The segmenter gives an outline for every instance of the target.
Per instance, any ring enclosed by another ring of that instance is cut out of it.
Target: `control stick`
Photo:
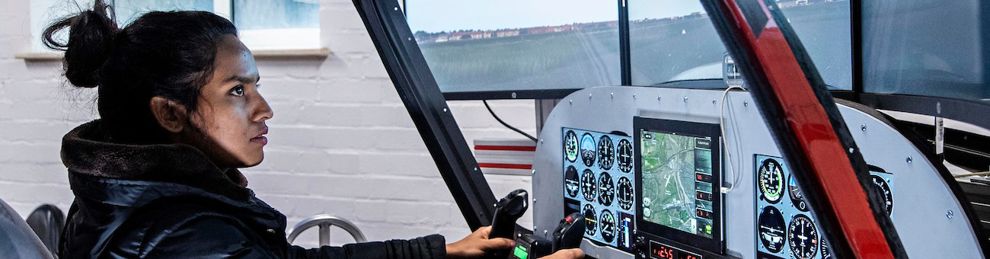
[[[516,221],[525,213],[528,208],[528,192],[523,189],[517,189],[498,201],[495,205],[495,209],[492,221],[491,231],[488,238],[506,238],[511,240],[515,239]],[[507,258],[507,251],[495,251],[489,258]]]
[[[586,223],[583,214],[579,212],[575,212],[562,219],[552,234],[552,250],[556,251],[564,249],[576,248],[580,247],[586,227]]]

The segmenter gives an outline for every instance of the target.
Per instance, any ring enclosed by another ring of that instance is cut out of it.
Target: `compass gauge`
[[[580,150],[580,154],[582,161],[586,166],[591,167],[593,166],[596,159],[596,141],[590,133],[586,133],[582,135],[579,146]]]
[[[585,200],[590,202],[595,200],[597,192],[598,187],[596,183],[596,179],[594,173],[589,169],[585,169],[582,174],[581,179],[581,189],[582,195]]]
[[[808,205],[804,198],[803,194],[795,179],[793,175],[790,175],[788,181],[788,188],[789,196],[794,207],[801,211],[806,212],[808,211]]]
[[[600,226],[601,236],[604,241],[609,243],[613,241],[615,236],[616,229],[616,222],[613,213],[606,209],[601,212],[599,224]]]
[[[575,162],[578,156],[578,139],[576,133],[572,130],[568,130],[565,135],[564,140],[564,149],[565,159],[570,162]]]
[[[893,203],[893,199],[891,189],[887,181],[880,177],[872,174],[871,179],[872,185],[877,192],[883,200],[882,206],[889,217],[892,213]]]
[[[625,173],[629,173],[633,168],[633,147],[630,141],[623,139],[619,141],[617,149],[617,158],[618,166],[619,170]]]
[[[778,203],[784,191],[784,176],[779,163],[773,159],[765,159],[758,170],[758,182],[761,195],[764,199],[771,203]]]
[[[568,166],[565,172],[564,184],[565,190],[567,195],[572,198],[576,197],[580,189],[580,181],[577,170],[574,166]]]
[[[604,135],[599,139],[597,148],[598,152],[599,167],[604,170],[608,170],[611,169],[614,163],[615,151],[611,137]]]
[[[760,242],[767,251],[774,253],[778,253],[783,250],[786,237],[786,232],[784,218],[779,210],[772,206],[766,206],[758,217],[758,233]]]
[[[598,190],[599,188],[598,199],[599,203],[605,206],[610,206],[615,198],[615,186],[611,177],[607,172],[602,172],[598,179]]]
[[[798,214],[792,218],[787,230],[788,243],[791,253],[795,258],[802,259],[811,259],[816,255],[820,246],[819,241],[819,234],[816,226],[810,218],[802,214]]]
[[[585,234],[588,236],[594,236],[597,231],[597,223],[598,221],[594,207],[590,204],[586,204],[583,209],[584,216],[586,225]]]
[[[618,199],[618,203],[621,209],[626,210],[631,210],[634,202],[634,190],[631,182],[628,178],[624,177],[620,177],[618,181],[618,191],[617,195]]]

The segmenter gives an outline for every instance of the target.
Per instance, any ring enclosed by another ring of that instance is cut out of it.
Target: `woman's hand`
[[[506,249],[510,249],[514,247],[514,241],[503,238],[499,238],[489,239],[488,237],[491,230],[491,226],[486,226],[478,229],[464,238],[456,242],[447,245],[446,248],[448,258],[477,258],[485,255],[486,250],[487,251]],[[567,257],[559,257],[563,258]]]
[[[582,250],[576,248],[568,249],[560,250],[552,254],[545,257],[541,257],[540,259],[581,259],[585,256]]]

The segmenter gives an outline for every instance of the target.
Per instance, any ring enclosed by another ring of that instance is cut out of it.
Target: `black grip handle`
[[[553,251],[564,249],[579,248],[583,238],[586,227],[585,219],[583,214],[579,212],[575,212],[562,219],[553,233],[552,247]]]

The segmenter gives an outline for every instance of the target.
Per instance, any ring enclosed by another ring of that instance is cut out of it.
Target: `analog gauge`
[[[826,239],[823,238],[821,244],[821,253],[822,259],[833,259],[829,245]]]
[[[593,166],[596,159],[596,141],[590,133],[585,133],[582,137],[580,143],[580,155],[583,162],[586,166],[591,167]]]
[[[633,168],[633,147],[630,141],[623,139],[619,141],[617,149],[618,153],[617,154],[618,167],[622,172],[629,173]]]
[[[599,167],[604,170],[609,170],[613,166],[615,153],[613,143],[610,137],[604,134],[599,140],[598,145],[598,151]]]
[[[606,209],[601,212],[600,219],[599,223],[601,232],[601,236],[604,241],[610,243],[614,240],[616,229],[616,224],[614,215],[608,210]]]
[[[581,191],[584,199],[590,202],[595,200],[597,190],[598,186],[597,187],[595,176],[593,172],[589,169],[585,169],[582,174],[581,181]]]
[[[624,177],[620,177],[618,181],[618,194],[617,192],[619,206],[624,210],[628,210],[632,209],[633,204],[634,200],[634,190],[631,182],[628,178]]]
[[[799,214],[793,217],[788,227],[787,236],[788,234],[788,244],[792,254],[795,258],[802,259],[810,259],[815,256],[819,248],[819,235],[815,224],[810,218],[801,214]]]
[[[778,253],[783,250],[786,232],[784,218],[779,210],[772,206],[766,206],[758,216],[758,233],[760,242],[766,250],[772,253]]]
[[[577,158],[578,154],[578,139],[575,132],[572,130],[568,130],[564,138],[564,152],[566,160],[570,162],[575,162]]]
[[[758,177],[759,190],[760,190],[764,199],[771,203],[777,203],[780,199],[784,190],[784,178],[782,170],[779,163],[773,159],[766,159],[759,168]]]
[[[590,204],[586,204],[583,209],[583,213],[585,218],[586,224],[585,234],[588,236],[594,236],[597,231],[597,220],[596,213],[594,207]]]
[[[803,194],[797,184],[794,176],[790,174],[788,181],[788,188],[789,196],[791,200],[794,207],[801,211],[808,212],[808,205],[803,196]]]
[[[891,189],[887,181],[880,177],[875,175],[871,175],[871,181],[878,194],[880,194],[883,201],[883,208],[889,217],[892,213],[893,201]]]
[[[566,194],[570,197],[576,197],[580,189],[580,181],[577,170],[574,166],[568,166],[565,172],[564,185]]]
[[[598,195],[598,199],[599,203],[605,206],[610,206],[615,198],[615,186],[611,177],[607,172],[602,172],[598,179],[598,186],[599,190]]]

